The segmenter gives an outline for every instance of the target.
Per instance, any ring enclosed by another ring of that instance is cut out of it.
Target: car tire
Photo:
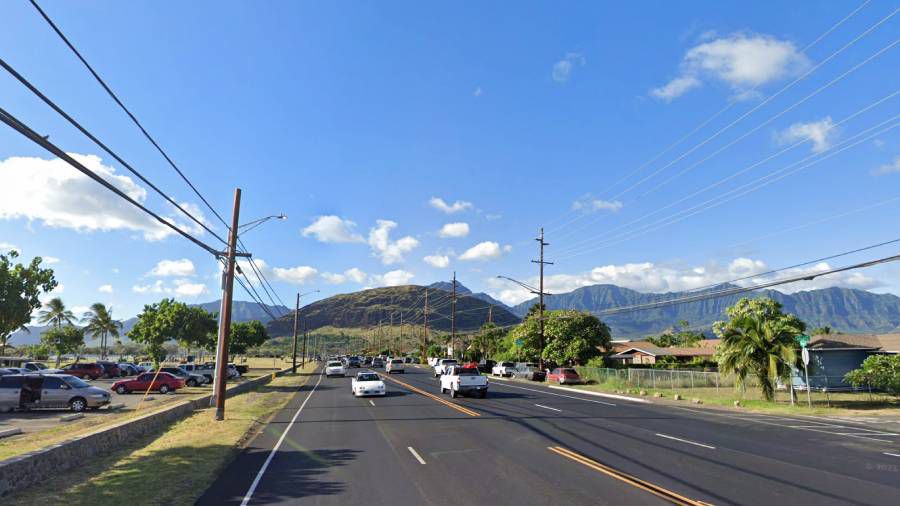
[[[447,393],[445,388],[441,387],[441,394],[443,395]]]
[[[194,387],[198,386],[198,384],[196,380],[192,378],[186,382],[186,385],[190,387]]]
[[[171,389],[167,386],[169,385],[161,385],[159,389],[159,393],[162,394],[167,394],[170,390]]]
[[[75,397],[69,401],[69,406],[70,410],[74,412],[79,413],[83,412],[87,408],[87,404],[86,400],[80,397]]]
[[[116,390],[117,393],[122,395],[130,393],[129,392],[129,390],[123,385],[121,385],[117,387]]]
[[[456,398],[458,395],[457,391],[451,387],[449,390],[450,390],[450,397],[452,398]]]
[[[487,392],[487,390],[483,390],[482,392],[481,390],[479,397],[482,399],[486,398]]]

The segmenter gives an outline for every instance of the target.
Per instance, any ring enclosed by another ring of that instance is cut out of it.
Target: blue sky
[[[454,269],[463,284],[515,304],[528,295],[493,278],[499,274],[534,281],[537,229],[547,227],[548,287],[557,292],[606,281],[645,291],[681,290],[804,261],[896,237],[889,224],[900,209],[900,133],[892,127],[900,108],[897,98],[900,20],[894,3],[872,1],[841,23],[861,2],[710,2],[552,3],[452,2],[78,2],[43,1],[42,6],[224,216],[229,212],[234,187],[243,188],[242,222],[283,211],[289,220],[265,223],[243,239],[287,303],[297,291],[321,290],[307,300],[366,287],[449,279]],[[77,308],[102,300],[124,318],[165,295],[195,302],[218,299],[215,261],[197,247],[154,226],[3,125],[0,131],[0,246],[53,259],[64,301]],[[200,204],[27,2],[4,2],[0,55],[164,190],[194,208]],[[2,106],[137,196],[145,187],[4,73],[0,78]],[[900,293],[900,267],[887,266],[784,288],[794,290],[836,285]],[[770,173],[803,168],[747,194],[727,193]],[[897,252],[889,247],[830,261],[831,267]],[[147,193],[146,204],[167,216],[176,213],[156,196]],[[731,195],[735,198],[708,210],[703,203]],[[216,231],[225,233],[207,209],[202,212]],[[708,119],[696,133],[655,157]]]

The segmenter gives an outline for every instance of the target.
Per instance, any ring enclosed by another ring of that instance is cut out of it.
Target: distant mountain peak
[[[446,281],[441,281],[430,284],[426,288],[431,288],[452,292],[453,288],[453,283]],[[470,294],[473,292],[458,281],[456,283],[456,292],[459,294]]]

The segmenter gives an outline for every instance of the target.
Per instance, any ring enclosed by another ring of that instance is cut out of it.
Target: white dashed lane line
[[[708,445],[676,437],[659,433],[654,434],[659,437],[680,442],[697,446],[709,449],[715,449],[715,447]]]
[[[418,454],[414,448],[410,446],[411,447],[408,447],[409,452],[411,453],[420,464],[425,465],[426,463],[422,457]]]
[[[540,404],[534,404],[535,406],[546,409],[551,410],[557,412],[562,412],[562,410],[555,408],[554,408]]]
[[[375,405],[374,401],[370,399],[369,401],[370,405],[374,407]]]

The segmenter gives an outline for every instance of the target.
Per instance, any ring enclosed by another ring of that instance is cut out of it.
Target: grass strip
[[[298,388],[306,382],[316,365],[311,364],[297,374],[283,376],[252,391],[228,399],[225,421],[215,422],[212,408],[199,410],[191,416],[176,423],[166,431],[137,439],[131,444],[105,455],[96,457],[77,468],[52,476],[38,486],[4,499],[4,504],[20,505],[51,504],[83,505],[140,503],[154,505],[193,504],[213,482],[221,470],[235,458],[243,444],[262,423],[287,404]]]

